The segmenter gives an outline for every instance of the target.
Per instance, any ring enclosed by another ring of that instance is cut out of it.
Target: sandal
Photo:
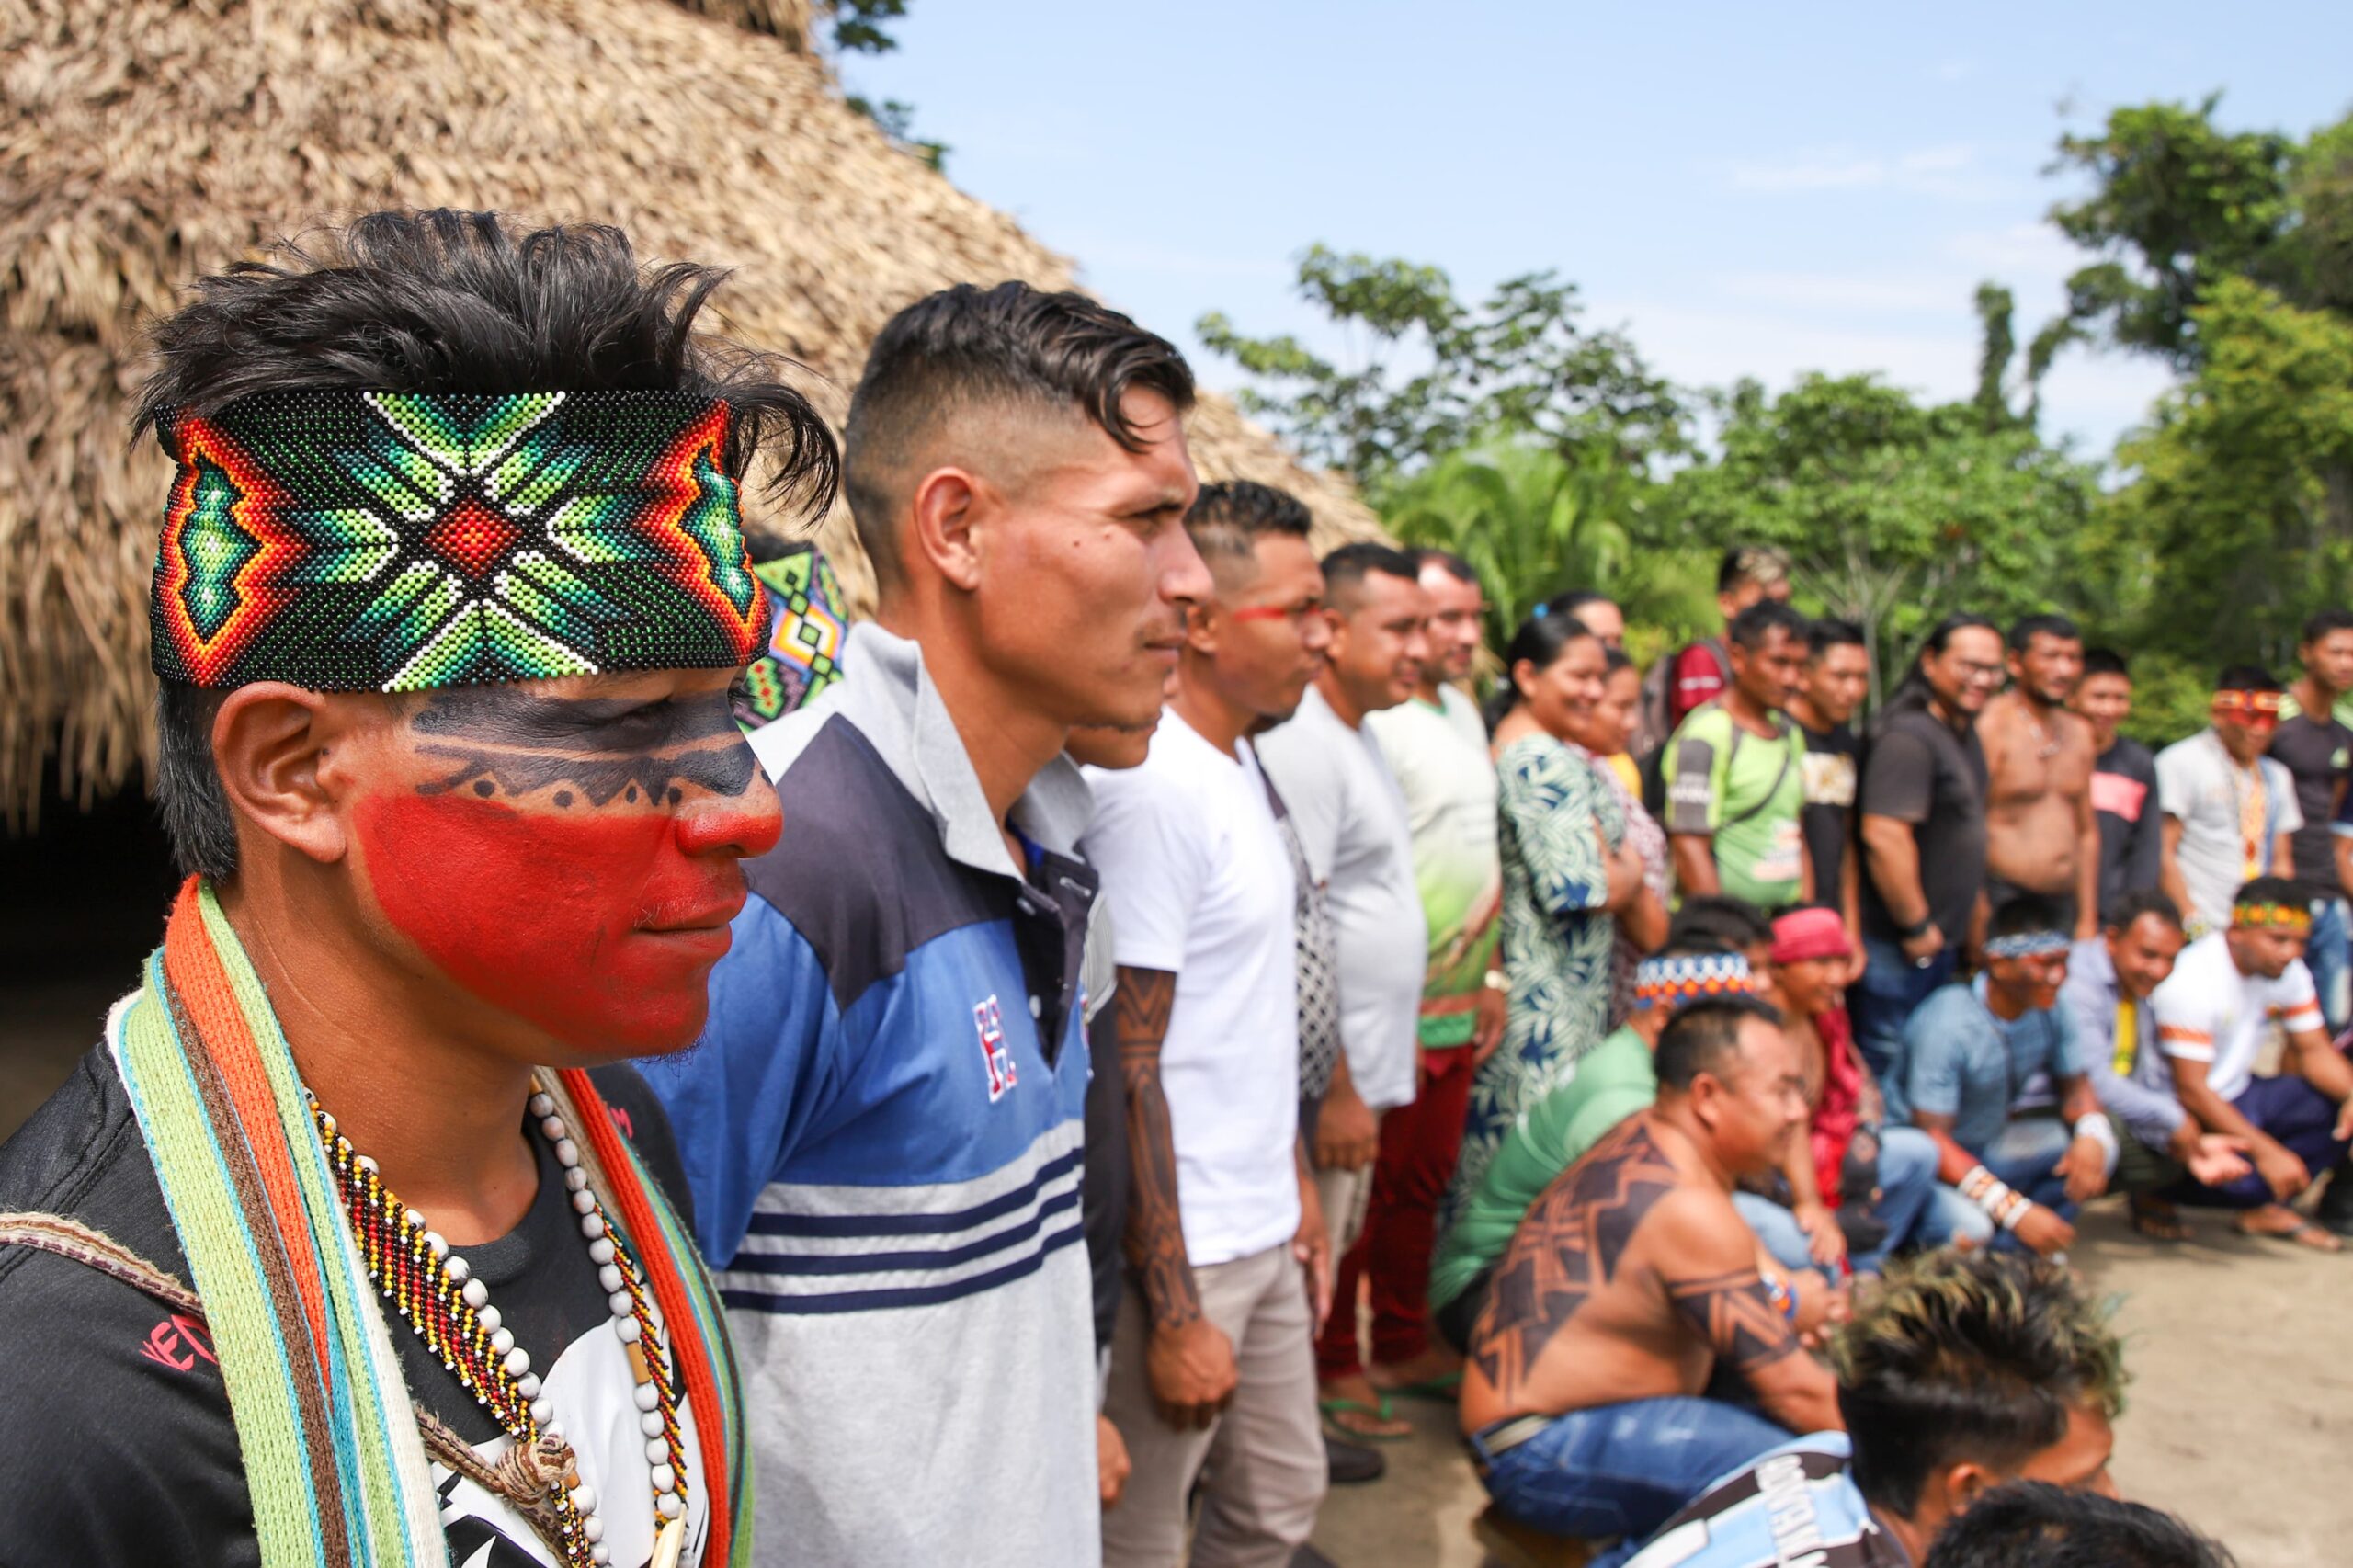
[[[2129,1217],[2132,1230],[2143,1237],[2164,1243],[2177,1243],[2195,1239],[2195,1230],[2180,1218],[2177,1208],[2173,1204],[2153,1199],[2143,1199],[2136,1197],[2130,1201]]]
[[[2234,1228],[2240,1235],[2285,1241],[2314,1251],[2334,1254],[2344,1250],[2344,1241],[2327,1229],[2291,1210],[2287,1210],[2291,1221],[2286,1228],[2268,1230],[2252,1227],[2244,1217],[2234,1222]]]
[[[1349,1398],[1319,1399],[1318,1406],[1325,1437],[1340,1442],[1360,1443],[1365,1442],[1386,1443],[1404,1441],[1412,1436],[1411,1424],[1398,1421],[1392,1415],[1390,1398],[1384,1393],[1372,1405]],[[1391,1431],[1381,1431],[1349,1426],[1338,1418],[1345,1415],[1356,1415],[1403,1429]]]

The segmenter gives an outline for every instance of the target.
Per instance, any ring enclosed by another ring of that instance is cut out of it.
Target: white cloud
[[[1734,188],[1767,194],[1846,189],[1892,190],[1962,200],[1986,200],[2007,197],[2015,191],[2011,180],[1984,172],[1973,146],[1954,142],[1885,155],[1868,154],[1846,146],[1802,150],[1779,161],[1737,161],[1729,165],[1728,178]]]
[[[1886,277],[1828,273],[1775,272],[1737,274],[1725,278],[1720,287],[1729,297],[1803,310],[1824,310],[1850,314],[1856,312],[1892,313],[1948,311],[1957,299],[1966,299],[1968,286],[1950,277]]]

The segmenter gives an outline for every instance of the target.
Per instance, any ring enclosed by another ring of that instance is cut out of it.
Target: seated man
[[[2313,917],[2301,887],[2284,878],[2262,877],[2244,884],[2233,903],[2230,926],[2192,943],[2152,998],[2159,1060],[2143,1059],[2139,1076],[2154,1085],[2170,1082],[2182,1106],[2203,1130],[2244,1139],[2256,1170],[2214,1186],[2188,1178],[2165,1192],[2174,1201],[2244,1210],[2235,1225],[2244,1233],[2279,1236],[2325,1252],[2340,1250],[2338,1237],[2286,1206],[2321,1172],[2338,1167],[2324,1202],[2325,1212],[2342,1219],[2353,1206],[2353,1189],[2342,1166],[2353,1121],[2353,1069],[2325,1034],[2313,983],[2301,958]],[[2254,1074],[2265,1029],[2277,1019],[2288,1038],[2282,1073],[2267,1078]]]
[[[1540,1194],[1507,1248],[1472,1340],[1460,1415],[1474,1462],[1505,1520],[1554,1535],[1583,1538],[1648,1534],[1713,1478],[1786,1440],[1787,1433],[1839,1426],[1831,1376],[1802,1348],[1789,1317],[1796,1302],[1785,1288],[1769,1291],[1756,1265],[1756,1243],[1728,1200],[1733,1179],[1771,1169],[1802,1129],[1806,1116],[1797,1057],[1770,1007],[1748,995],[1693,1003],[1662,1032],[1654,1061],[1660,1086],[1655,1107],[1620,1124]],[[1744,1381],[1764,1413],[1700,1396],[1717,1371]]]
[[[1831,1341],[1844,1432],[1804,1436],[1715,1483],[1631,1556],[1627,1568],[1771,1568],[1802,1562],[1831,1568],[1892,1568],[1918,1562],[1930,1541],[1988,1489],[2020,1477],[2112,1495],[2107,1470],[2122,1390],[2121,1346],[2101,1309],[2059,1265],[2021,1256],[1942,1250],[1892,1267],[1884,1288]],[[1604,1554],[1587,1568],[1608,1568],[1617,1558]]]
[[[2115,1138],[2085,1071],[2072,1013],[2056,1006],[2071,944],[2057,905],[2035,894],[2007,901],[1990,921],[1985,969],[1971,983],[1950,983],[1931,994],[1905,1024],[1899,1096],[1910,1121],[1938,1142],[1940,1221],[1955,1236],[1999,1246],[2023,1245],[2048,1256],[2072,1244],[2074,1208],[2103,1190],[2116,1159]]]
[[[1658,1096],[1652,1052],[1677,1008],[1704,998],[1745,993],[1752,987],[1749,967],[1741,956],[1682,936],[1679,930],[1662,951],[1637,966],[1635,1007],[1626,1022],[1578,1062],[1578,1072],[1518,1117],[1455,1219],[1438,1240],[1428,1287],[1433,1321],[1447,1342],[1462,1352],[1486,1301],[1494,1270],[1531,1205],[1553,1181],[1620,1121],[1650,1108]]]
[[[1788,912],[1774,922],[1770,976],[1762,992],[1784,1015],[1785,1028],[1799,1050],[1810,1109],[1808,1136],[1794,1141],[1780,1171],[1786,1191],[1773,1199],[1747,1191],[1734,1193],[1733,1202],[1779,1263],[1795,1271],[1813,1266],[1834,1269],[1843,1256],[1855,1272],[1877,1272],[1889,1251],[1915,1238],[1934,1192],[1938,1151],[1931,1138],[1915,1127],[1888,1127],[1880,1088],[1856,1051],[1838,982],[1854,957],[1854,947],[1837,910],[1817,905]],[[1938,1234],[1921,1238],[1928,1245],[1946,1238]]]
[[[2120,895],[2109,907],[2102,934],[2075,943],[2061,998],[2075,1019],[2082,1062],[2118,1139],[2120,1153],[2114,1184],[2128,1194],[2132,1227],[2145,1236],[2166,1242],[2188,1239],[2192,1233],[2157,1192],[2191,1174],[2205,1183],[2225,1182],[2251,1169],[2240,1153],[2245,1140],[2206,1132],[2178,1102],[2155,1045],[2148,998],[2171,974],[2185,940],[2181,918],[2170,897],[2154,889]],[[2138,1075],[2146,1058],[2165,1081],[2155,1083]]]

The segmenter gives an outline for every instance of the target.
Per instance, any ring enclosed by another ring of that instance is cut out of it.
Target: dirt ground
[[[2343,1357],[2353,1283],[2353,1252],[2332,1257],[2231,1235],[2227,1219],[2199,1215],[2197,1241],[2165,1248],[2135,1236],[2125,1223],[2120,1200],[2102,1200],[2085,1217],[2073,1259],[2092,1287],[2117,1299],[2132,1378],[2113,1469],[2126,1495],[2174,1511],[2231,1548],[2243,1568],[2340,1568],[2353,1558],[2353,1490],[2344,1477],[2353,1449],[2353,1373]],[[1487,1562],[1470,1532],[1484,1497],[1457,1443],[1451,1408],[1415,1403],[1415,1437],[1386,1449],[1391,1473],[1372,1485],[1336,1489],[1325,1504],[1314,1542],[1342,1568],[1480,1568]]]

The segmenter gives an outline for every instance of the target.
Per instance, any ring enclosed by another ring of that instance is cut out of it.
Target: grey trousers
[[[1115,1328],[1106,1413],[1121,1432],[1133,1466],[1124,1496],[1102,1519],[1105,1568],[1173,1568],[1186,1561],[1187,1499],[1206,1465],[1208,1475],[1192,1543],[1191,1568],[1285,1568],[1312,1532],[1328,1480],[1312,1346],[1313,1317],[1302,1268],[1287,1243],[1256,1255],[1194,1271],[1205,1316],[1232,1339],[1239,1381],[1233,1401],[1210,1429],[1176,1431],[1154,1409],[1144,1367],[1146,1324],[1138,1290],[1125,1292]]]

